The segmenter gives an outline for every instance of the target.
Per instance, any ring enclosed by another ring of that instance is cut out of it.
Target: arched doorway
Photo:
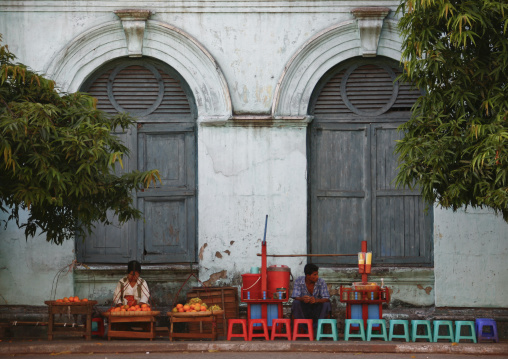
[[[145,58],[141,59],[120,59],[110,62],[93,73],[80,88],[98,99],[98,108],[109,113],[127,112],[138,118],[137,124],[125,132],[116,133],[130,150],[130,155],[124,166],[125,171],[158,169],[162,180],[157,186],[134,194],[137,207],[144,215],[144,220],[130,222],[123,225],[97,226],[93,234],[84,240],[78,239],[76,243],[78,260],[86,262],[105,263],[124,263],[133,258],[145,263],[195,262],[196,258],[196,140],[195,126],[197,114],[193,96],[187,84],[175,70],[159,61]]]
[[[378,57],[373,59],[355,58],[338,65],[326,73],[315,88],[309,108],[309,114],[315,116],[308,133],[309,183],[309,253],[357,253],[360,249],[360,241],[366,240],[377,264],[432,265],[432,207],[427,210],[418,192],[397,188],[393,182],[397,168],[397,156],[393,153],[396,142],[403,135],[396,130],[398,126],[409,119],[411,107],[420,93],[394,80],[400,72],[395,61]],[[312,262],[330,265],[350,264],[356,262],[354,258],[318,257]]]

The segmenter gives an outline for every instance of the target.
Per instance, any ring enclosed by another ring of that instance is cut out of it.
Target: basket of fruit
[[[108,316],[152,316],[159,315],[161,311],[155,311],[147,304],[137,304],[132,306],[124,305],[113,308],[110,308],[107,312],[103,312],[102,315],[107,317]]]
[[[200,298],[196,297],[190,299],[187,303],[183,304],[177,304],[167,315],[177,317],[208,316],[212,314],[222,314],[223,310],[217,305],[208,306],[206,303],[204,303]]]
[[[66,297],[50,301],[45,301],[45,304],[58,305],[66,305],[64,306],[71,305],[75,306],[80,305],[93,305],[97,304],[97,301],[89,300],[86,298],[81,299],[77,296],[68,296],[70,297]]]

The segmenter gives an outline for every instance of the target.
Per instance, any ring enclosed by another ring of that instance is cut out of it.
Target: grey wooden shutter
[[[402,135],[396,131],[397,126],[409,119],[411,107],[421,92],[411,89],[408,84],[400,84],[395,80],[399,72],[396,63],[386,60],[372,60],[356,59],[338,66],[327,73],[316,87],[309,108],[309,113],[315,116],[309,130],[309,193],[310,205],[309,222],[310,232],[309,246],[312,253],[354,253],[360,251],[360,242],[366,239],[377,263],[404,264],[432,264],[432,207],[427,214],[419,193],[406,190],[396,190],[393,181],[397,165],[397,158],[393,152],[396,140]],[[340,264],[355,263],[356,259],[344,258],[320,257],[311,261],[323,264]]]
[[[125,263],[126,259],[136,259],[145,263],[192,262],[196,260],[196,164],[195,107],[191,93],[184,81],[170,68],[155,61],[123,59],[109,64],[101,69],[84,84],[83,90],[98,98],[98,108],[112,114],[121,111],[127,112],[138,118],[137,125],[130,128],[128,132],[118,134],[131,151],[128,161],[128,170],[137,170],[159,169],[162,181],[155,186],[133,194],[137,207],[144,213],[144,220],[113,226],[98,225],[93,235],[82,240],[77,240],[78,259],[86,262]]]

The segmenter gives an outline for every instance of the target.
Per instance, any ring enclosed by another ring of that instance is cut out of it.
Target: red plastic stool
[[[314,341],[313,320],[311,319],[294,319],[293,324],[293,340],[295,340],[298,338],[307,338],[311,341]],[[300,324],[303,324],[307,326],[307,333],[303,333],[299,334],[298,329]]]
[[[229,319],[228,328],[227,340],[230,341],[232,337],[240,337],[247,341],[249,340],[247,329],[247,320],[245,319]],[[233,325],[236,324],[241,324],[242,328],[242,333],[240,334],[233,334]]]
[[[262,337],[266,339],[264,340],[269,340],[269,335],[267,323],[267,319],[257,318],[259,319],[250,319],[248,324],[249,328],[249,339],[247,340],[251,341],[253,337]],[[263,333],[254,333],[254,330],[260,330],[258,329],[262,329]],[[261,324],[261,327],[257,326],[258,327],[254,328],[254,324]]]
[[[92,323],[95,322],[97,323],[97,330],[90,333],[93,335],[97,335],[101,337],[105,336],[104,335],[104,322],[103,318],[92,318]],[[93,324],[92,325],[93,327]]]
[[[289,319],[272,319],[272,323],[271,340],[274,340],[275,337],[282,337],[287,338],[290,342],[291,340],[291,320]],[[286,333],[282,333],[282,328],[285,324],[285,329]],[[280,325],[280,328],[278,328],[277,327],[277,325]],[[277,333],[277,329],[280,331]]]

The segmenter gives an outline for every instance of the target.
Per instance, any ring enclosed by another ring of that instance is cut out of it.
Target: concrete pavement
[[[499,343],[454,343],[440,342],[436,343],[420,342],[415,343],[374,341],[367,342],[357,341],[309,341],[305,340],[291,341],[280,340],[266,341],[259,339],[248,342],[238,339],[230,341],[221,340],[217,341],[169,341],[165,338],[152,340],[129,340],[117,339],[109,341],[94,338],[90,341],[71,339],[65,339],[30,341],[16,340],[0,342],[0,355],[38,354],[87,353],[101,354],[142,353],[201,352],[318,352],[341,353],[421,353],[487,355],[508,355],[508,342],[503,341]]]

